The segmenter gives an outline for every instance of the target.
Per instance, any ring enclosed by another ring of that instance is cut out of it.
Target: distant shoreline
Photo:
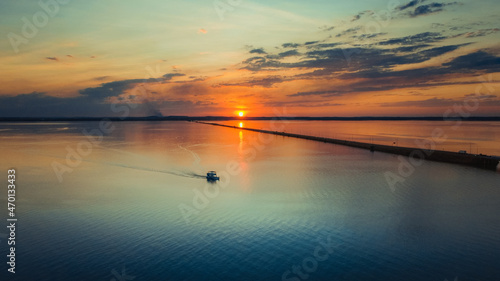
[[[446,119],[442,117],[277,117],[238,117],[216,116],[193,117],[189,116],[166,116],[164,117],[151,116],[147,117],[129,117],[125,118],[115,117],[0,117],[0,122],[53,122],[70,121],[74,122],[83,121],[99,121],[104,119],[112,121],[224,121],[245,120],[249,121],[270,120],[282,120],[315,121],[452,121],[456,120],[469,121],[500,121],[500,117],[470,117],[466,118],[452,117]]]

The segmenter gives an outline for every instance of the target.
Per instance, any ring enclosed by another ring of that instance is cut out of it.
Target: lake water
[[[280,125],[285,132],[348,140],[352,140],[361,142],[412,147],[418,147],[427,140],[436,140],[434,149],[458,152],[463,149],[469,153],[500,156],[500,122],[456,121],[288,121]],[[226,121],[220,123],[233,126],[244,126],[252,128],[270,129],[273,125],[268,121]]]
[[[7,273],[7,182],[0,197],[1,209],[0,251],[2,258],[1,280],[135,280],[447,280],[500,280],[500,173],[468,167],[427,161],[404,174],[398,173],[402,157],[336,145],[187,122],[113,122],[109,128],[96,122],[56,123],[0,123],[0,170],[6,180],[8,168],[16,168],[16,274]],[[498,125],[494,123],[475,124],[490,134],[466,135],[475,143],[498,140]],[[325,134],[336,123],[312,122],[306,126],[285,124],[298,130]],[[202,176],[209,170],[216,170],[222,180],[211,185]],[[401,126],[385,133],[404,139],[410,129]],[[386,178],[389,172],[404,179],[391,187]],[[356,128],[386,126],[382,121],[356,124]],[[428,122],[411,131],[428,131],[434,123]],[[97,137],[85,136],[84,132],[89,132]],[[353,130],[352,134],[367,135]]]

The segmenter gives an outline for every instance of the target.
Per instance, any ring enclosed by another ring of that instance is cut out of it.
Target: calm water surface
[[[6,260],[7,247],[5,236],[1,236],[2,269],[0,280],[104,280],[212,280],[456,280],[500,280],[500,173],[441,163],[426,162],[392,189],[384,178],[387,172],[397,173],[400,162],[397,156],[318,142],[269,135],[261,136],[253,132],[185,122],[114,122],[112,132],[106,133],[101,140],[86,137],[82,131],[99,132],[99,122],[74,122],[76,123],[0,124],[0,170],[6,178],[8,168],[16,168],[17,192],[16,275],[7,274]],[[209,170],[216,170],[222,177],[220,182],[209,185],[202,176]],[[490,134],[477,134],[478,139],[498,141],[498,131],[490,130]],[[0,197],[2,225],[6,223],[6,193]],[[66,166],[60,182],[53,167],[60,170]]]
[[[290,121],[274,125],[276,127],[280,127],[286,132],[333,138],[388,145],[394,145],[412,147],[419,147],[427,140],[433,140],[435,145],[434,149],[439,150],[455,151],[464,150],[470,153],[500,156],[500,122],[450,121],[375,121]],[[221,123],[234,126],[241,126],[253,128],[271,129],[273,125],[268,121],[226,121]]]

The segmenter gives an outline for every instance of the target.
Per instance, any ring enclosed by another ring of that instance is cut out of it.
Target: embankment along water
[[[298,134],[250,128],[246,127],[240,127],[221,124],[208,122],[194,121],[197,123],[243,130],[289,137],[311,140],[348,146],[365,149],[375,152],[375,151],[400,155],[419,159],[463,165],[476,167],[477,168],[495,171],[499,169],[500,156],[491,156],[479,154],[479,155],[467,153],[454,152],[448,151],[406,147],[384,145],[353,141],[299,134]]]

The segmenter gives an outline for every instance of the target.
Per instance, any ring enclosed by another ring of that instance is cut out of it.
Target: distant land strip
[[[453,121],[457,120],[468,121],[500,121],[500,116],[494,117],[469,117],[465,118],[461,117],[450,117],[446,118],[440,117],[372,117],[368,116],[354,117],[281,117],[244,117],[212,116],[203,116],[199,117],[193,116],[148,116],[146,117],[62,117],[0,117],[0,122],[63,122],[74,121],[99,121],[104,119],[112,121],[220,121],[243,120],[276,120],[274,119],[285,120],[314,121],[373,121]]]
[[[196,123],[237,129],[276,135],[310,140],[336,144],[365,149],[375,152],[375,151],[413,157],[417,155],[416,159],[422,159],[439,162],[443,162],[456,164],[476,167],[477,168],[495,171],[499,170],[500,157],[496,156],[491,156],[479,154],[479,155],[474,154],[454,152],[438,150],[431,150],[416,148],[405,147],[384,145],[360,142],[313,136],[258,129],[226,125],[215,123],[196,121]]]

